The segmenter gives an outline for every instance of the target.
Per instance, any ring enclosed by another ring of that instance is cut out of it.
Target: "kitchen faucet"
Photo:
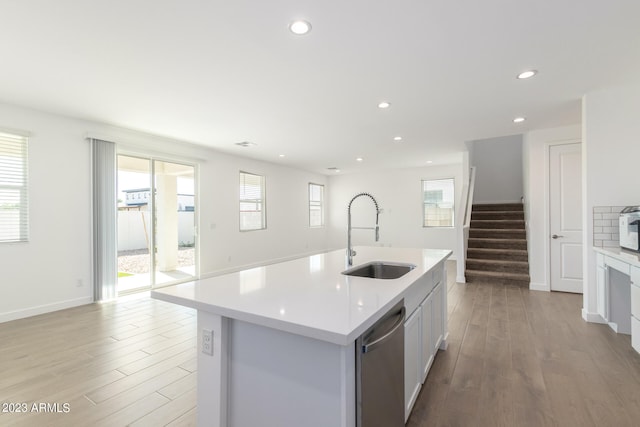
[[[348,232],[347,253],[346,251],[347,259],[347,265],[352,267],[353,263],[353,258],[356,254],[356,251],[352,249],[351,238],[351,229],[362,229],[375,230],[375,242],[379,241],[379,227],[378,223],[379,215],[382,211],[379,206],[375,198],[369,193],[364,192],[356,195],[352,198],[348,205]],[[354,200],[362,196],[366,196],[370,198],[373,202],[375,206],[376,210],[376,222],[375,227],[352,227],[351,222],[351,206]]]

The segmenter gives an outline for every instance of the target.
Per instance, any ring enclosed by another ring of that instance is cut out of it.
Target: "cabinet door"
[[[432,338],[431,343],[434,357],[438,350],[444,336],[443,309],[444,311],[443,302],[443,286],[440,282],[433,291],[432,314]]]
[[[635,317],[631,317],[631,342],[632,346],[636,351],[636,352],[640,353],[640,320],[636,319]]]
[[[434,293],[431,293],[422,303],[420,307],[421,311],[421,381],[423,384],[433,361],[434,353],[432,347],[432,339],[433,333],[432,329],[433,321],[432,317],[433,297]]]
[[[405,407],[405,423],[408,418],[419,393],[421,385],[420,356],[421,350],[421,311],[418,307],[405,323],[404,327],[405,337]]]
[[[630,272],[631,286],[631,315],[635,317],[636,319],[640,319],[640,268],[636,267],[632,267]]]
[[[604,320],[608,322],[608,312],[607,308],[608,304],[607,299],[607,274],[606,267],[597,266],[597,279],[596,283],[597,287],[596,304],[597,312]]]

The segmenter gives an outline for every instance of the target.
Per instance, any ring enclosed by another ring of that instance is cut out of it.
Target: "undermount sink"
[[[380,279],[396,279],[403,276],[416,267],[414,264],[373,261],[375,262],[370,262],[354,267],[342,272],[343,275]]]

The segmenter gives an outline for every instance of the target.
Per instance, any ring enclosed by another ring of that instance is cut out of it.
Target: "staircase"
[[[523,204],[518,203],[511,204],[483,204],[473,205],[469,233],[465,277],[467,283],[508,284],[528,287],[530,283],[526,235],[524,220]]]

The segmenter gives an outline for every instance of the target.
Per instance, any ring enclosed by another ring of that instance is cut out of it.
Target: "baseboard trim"
[[[538,291],[550,292],[550,287],[545,283],[540,283],[530,282],[529,290]]]
[[[604,321],[604,320],[599,314],[595,313],[591,313],[587,311],[583,308],[582,311],[582,316],[583,320],[584,320],[591,323],[596,323],[605,324],[608,323]]]
[[[456,283],[466,283],[466,279],[465,276],[457,276],[456,279]]]
[[[54,303],[12,311],[4,313],[0,313],[0,323],[2,323],[48,313],[74,307],[89,304],[93,302],[92,296],[87,296],[85,297],[62,301]]]
[[[448,342],[449,332],[446,332],[439,346],[439,349],[442,350],[446,351],[448,347]]]

